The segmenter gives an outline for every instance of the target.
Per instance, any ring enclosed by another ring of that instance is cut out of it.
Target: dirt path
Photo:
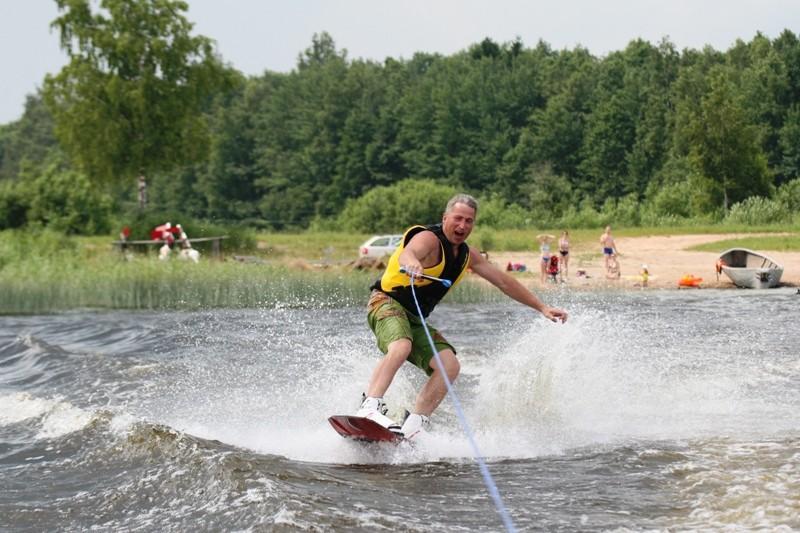
[[[677,280],[688,273],[703,278],[702,287],[735,287],[724,274],[717,280],[715,265],[718,253],[687,251],[690,246],[745,236],[736,234],[702,234],[696,235],[630,237],[616,238],[617,249],[620,253],[619,259],[621,276],[620,280],[610,280],[605,277],[604,261],[599,245],[592,249],[576,247],[570,253],[568,284],[579,287],[598,287],[637,288],[641,282],[640,272],[642,265],[647,265],[650,274],[649,287],[660,288],[677,288]],[[510,262],[524,264],[527,270],[526,275],[539,277],[539,253],[499,252],[490,256],[492,262],[503,268]],[[783,285],[800,286],[800,252],[770,252],[766,254],[784,266]],[[576,277],[578,269],[584,270],[587,276]]]

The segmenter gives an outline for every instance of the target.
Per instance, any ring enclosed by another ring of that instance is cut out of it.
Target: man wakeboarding
[[[356,416],[366,418],[406,439],[414,439],[424,431],[431,415],[445,397],[448,388],[441,371],[453,382],[459,374],[460,367],[455,348],[434,328],[428,327],[443,366],[443,371],[436,362],[417,309],[418,302],[423,318],[427,318],[439,301],[462,279],[469,269],[495,286],[511,298],[539,312],[551,321],[567,321],[566,311],[545,304],[517,280],[494,266],[478,251],[465,243],[474,227],[478,208],[478,202],[468,194],[456,194],[447,204],[440,224],[410,227],[405,233],[401,242],[390,258],[385,272],[373,286],[368,305],[368,323],[376,338],[378,347],[384,355],[374,369]],[[401,365],[407,361],[425,372],[430,377],[417,396],[412,411],[407,412],[402,425],[387,416],[387,408],[383,398]],[[414,295],[411,290],[412,279],[414,283]]]

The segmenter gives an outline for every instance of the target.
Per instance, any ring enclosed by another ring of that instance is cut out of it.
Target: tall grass
[[[76,269],[48,264],[25,274],[0,275],[0,314],[25,314],[49,312],[79,308],[140,309],[170,309],[193,310],[215,308],[271,308],[278,307],[323,308],[366,305],[370,287],[380,274],[373,272],[296,271],[284,266],[213,262],[202,265],[174,262],[163,263],[155,259],[144,258],[125,262],[121,261],[96,264],[92,268]],[[447,300],[456,303],[471,303],[491,300],[491,292],[485,284],[466,282]]]
[[[204,260],[197,264],[175,260],[160,261],[154,256],[139,255],[126,259],[101,239],[76,239],[49,232],[34,234],[0,232],[0,314],[25,314],[51,312],[79,308],[146,309],[267,308],[280,307],[332,307],[365,305],[371,285],[381,274],[340,268],[306,270],[279,263],[245,263],[234,261]],[[482,284],[466,284],[454,294],[453,302],[481,301]]]
[[[96,261],[81,268],[66,264],[46,263],[25,272],[10,272],[5,269],[0,276],[0,313],[40,313],[74,308],[189,309],[292,306],[337,306],[363,303],[367,297],[369,285],[375,278],[359,271],[346,273],[295,271],[283,266],[210,261],[198,265],[175,261],[163,262],[147,257],[126,261],[118,260]]]

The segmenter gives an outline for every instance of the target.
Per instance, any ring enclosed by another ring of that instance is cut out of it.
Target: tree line
[[[770,221],[796,219],[800,205],[800,40],[787,28],[775,40],[758,33],[749,41],[737,40],[727,51],[678,49],[667,38],[656,44],[634,39],[623,49],[598,58],[582,47],[554,51],[545,41],[528,47],[520,40],[500,44],[488,38],[450,56],[419,52],[408,59],[352,60],[325,31],[314,36],[291,72],[244,76],[218,58],[209,39],[191,34],[185,3],[171,0],[103,0],[105,14],[92,12],[89,0],[58,0],[63,14],[54,22],[71,62],[60,72],[46,77],[42,90],[28,98],[22,119],[0,127],[0,229],[41,223],[74,232],[97,231],[148,213],[171,213],[188,218],[279,229],[325,224],[369,231],[391,223],[369,215],[394,203],[425,202],[442,191],[463,190],[483,199],[498,225],[593,224],[600,213],[627,224],[659,224],[691,219],[717,221],[737,213]],[[136,178],[147,176],[148,206],[139,205]]]

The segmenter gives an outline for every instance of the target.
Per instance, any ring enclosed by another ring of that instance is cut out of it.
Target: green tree
[[[524,184],[519,187],[519,203],[529,209],[529,216],[535,224],[542,226],[552,226],[560,216],[570,208],[578,204],[579,200],[573,192],[570,182],[564,176],[556,174],[548,165],[531,166],[526,173]]]
[[[55,76],[47,75],[44,85],[44,97],[55,120],[56,135],[75,161],[93,181],[119,181],[171,169],[204,158],[208,142],[206,122],[202,113],[212,96],[231,84],[232,77],[216,55],[210,39],[191,35],[192,25],[182,14],[189,8],[185,2],[173,0],[100,0],[100,10],[93,12],[91,0],[56,0],[61,14],[51,25],[60,32],[61,46],[69,56],[70,62]]]
[[[241,85],[239,90],[223,99],[219,99],[210,115],[212,138],[208,162],[199,172],[198,180],[194,187],[203,197],[206,211],[196,215],[225,220],[258,219],[258,199],[262,193],[255,183],[261,175],[257,160],[258,154],[258,123],[271,96],[279,76],[267,73],[263,77],[251,79]]]
[[[713,192],[719,198],[718,203],[726,211],[733,204],[753,195],[769,196],[771,184],[766,159],[760,145],[758,131],[749,121],[740,96],[731,82],[726,69],[718,68],[710,73],[710,91],[702,98],[699,115],[688,129],[691,140],[690,156],[705,177],[709,178]]]
[[[59,156],[60,150],[53,131],[53,121],[52,116],[43,102],[40,94],[27,96],[23,116],[18,120],[0,128],[0,180],[7,179],[17,179],[25,165],[32,165],[42,168],[46,166],[47,162]]]
[[[789,101],[790,89],[789,80],[784,63],[768,38],[759,33],[746,46],[746,63],[737,70],[738,84],[741,89],[744,107],[752,124],[758,129],[760,142],[771,167],[779,168],[781,157],[779,145],[780,131],[788,105],[794,102]]]
[[[782,128],[780,132],[780,145],[781,153],[780,170],[783,175],[790,180],[800,177],[800,106],[794,105],[789,110]]]
[[[260,172],[255,184],[262,193],[259,202],[260,217],[274,222],[276,227],[306,225],[315,215],[330,216],[340,209],[340,201],[325,198],[336,172],[337,149],[341,142],[344,125],[354,105],[354,94],[345,82],[348,72],[346,51],[337,51],[331,36],[324,32],[313,36],[312,43],[299,58],[297,69],[281,79],[275,88],[257,125],[257,159]]]

